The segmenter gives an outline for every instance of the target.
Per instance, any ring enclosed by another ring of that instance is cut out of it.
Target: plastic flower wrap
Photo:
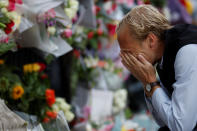
[[[62,111],[63,111],[66,118],[69,122],[73,120],[74,119],[74,115],[71,111],[71,107],[63,98],[57,97],[55,103],[52,107],[53,110],[57,112]]]
[[[126,104],[127,100],[126,102],[127,98],[127,91],[124,89],[121,89],[117,90],[114,94],[114,98],[113,109],[113,113],[118,113],[126,107]]]

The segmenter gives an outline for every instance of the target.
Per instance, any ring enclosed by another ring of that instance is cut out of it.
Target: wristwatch
[[[147,92],[151,92],[152,88],[161,84],[159,83],[161,82],[157,81],[155,82],[154,82],[147,84],[145,88]]]

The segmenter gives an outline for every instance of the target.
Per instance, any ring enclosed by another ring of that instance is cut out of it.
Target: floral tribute
[[[20,20],[21,16],[15,11],[16,7],[16,4],[23,4],[22,0],[1,0],[0,3],[0,55],[5,52],[9,50],[15,46],[15,42],[14,44],[12,37],[12,34],[18,27],[20,23]]]
[[[52,106],[54,105],[56,100],[55,95],[55,91],[52,89],[50,89],[50,85],[48,77],[46,73],[45,74],[46,65],[43,63],[36,62],[36,63],[27,64],[23,66],[23,70],[15,69],[13,69],[14,67],[9,66],[4,63],[6,63],[5,61],[1,59],[0,62],[0,98],[3,99],[10,109],[19,111],[27,113],[32,115],[36,115],[37,116],[39,121],[45,122],[49,122],[51,120],[56,118],[57,114],[57,112],[53,110]],[[18,74],[12,73],[16,71],[22,72],[22,76],[20,78]]]

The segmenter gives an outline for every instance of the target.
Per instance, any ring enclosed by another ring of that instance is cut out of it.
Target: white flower
[[[74,114],[71,112],[68,111],[64,112],[66,118],[69,122],[73,120],[74,118]]]
[[[114,94],[114,99],[113,112],[116,113],[122,110],[126,107],[127,93],[128,92],[124,89],[121,89],[117,90]]]
[[[78,9],[79,4],[78,1],[74,0],[69,0],[69,4],[71,8],[75,11],[79,10]]]
[[[76,34],[80,34],[84,33],[84,28],[80,26],[77,26],[76,30]]]
[[[56,31],[56,28],[53,26],[47,28],[47,32],[51,35],[54,35]]]
[[[53,104],[52,107],[53,110],[57,112],[61,111],[60,110],[57,104]]]
[[[6,15],[7,17],[14,21],[17,20],[19,15],[15,12],[14,11],[12,12],[7,12]]]
[[[1,11],[4,15],[5,14],[8,12],[7,8],[2,8]]]
[[[110,10],[112,6],[112,1],[107,1],[109,2],[105,2],[104,5],[104,9],[106,10]]]
[[[59,112],[61,109],[63,111],[65,116],[68,121],[72,121],[74,117],[74,114],[70,111],[71,107],[67,102],[66,104],[66,102],[63,98],[57,97],[56,100],[55,104],[53,104],[52,109],[55,111]]]
[[[86,131],[92,131],[92,126],[88,123],[86,126]]]
[[[65,103],[65,100],[63,98],[57,97],[56,100],[56,102],[62,104],[60,103]]]
[[[115,113],[117,113],[121,110],[116,106],[115,105],[112,109],[112,111]]]
[[[65,111],[66,111],[70,110],[71,106],[70,105],[66,103],[62,103],[60,106],[61,109]]]
[[[0,3],[0,7],[7,7],[9,3],[8,4],[8,0],[1,0]]]
[[[70,18],[68,19],[73,19],[71,18],[75,17],[76,13],[71,9],[73,8],[65,8],[64,10],[65,14]]]
[[[84,60],[86,65],[88,68],[95,67],[97,66],[99,59],[97,58],[85,58]]]

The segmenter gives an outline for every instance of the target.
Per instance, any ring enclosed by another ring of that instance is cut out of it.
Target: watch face
[[[151,90],[151,86],[152,85],[148,84],[146,86],[146,91],[150,92]]]

